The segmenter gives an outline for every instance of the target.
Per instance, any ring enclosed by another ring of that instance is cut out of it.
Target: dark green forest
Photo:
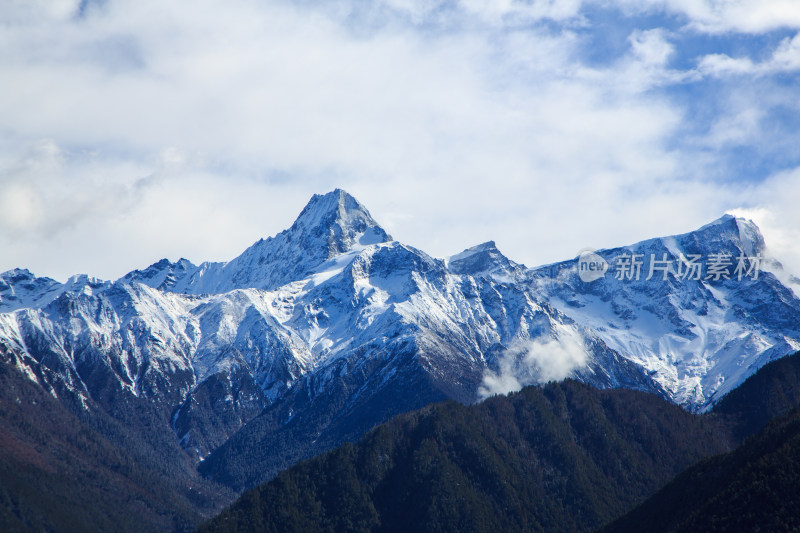
[[[592,531],[618,516],[696,461],[728,449],[732,443],[716,419],[693,415],[652,395],[628,390],[600,390],[572,381],[527,388],[507,397],[496,397],[469,407],[449,401],[398,417],[367,434],[356,444],[349,444],[284,471],[271,482],[248,492],[231,508],[200,530],[204,532],[229,531],[311,532],[316,531],[460,531],[464,532],[513,531]]]
[[[794,410],[788,415],[776,419],[754,438],[749,439],[742,447],[732,452],[706,460],[684,472],[655,495],[628,514],[604,529],[602,533],[616,533],[649,531],[655,533],[729,532],[733,531],[764,532],[785,532],[800,531],[800,410]]]
[[[593,531],[623,515],[686,468],[704,460],[679,478],[711,494],[730,485],[737,493],[725,496],[733,498],[750,493],[752,484],[777,488],[770,496],[800,485],[800,479],[786,454],[796,453],[790,433],[793,423],[775,422],[758,437],[751,437],[775,417],[784,416],[800,403],[800,353],[768,364],[720,402],[712,414],[693,415],[654,396],[629,390],[597,390],[573,381],[530,387],[507,397],[495,397],[471,407],[448,402],[400,416],[373,430],[358,442],[301,463],[279,474],[273,481],[249,491],[225,512],[200,528],[200,532],[245,531],[295,532],[378,531]],[[613,531],[650,531],[656,510],[675,517],[674,500],[655,497],[652,505]],[[787,460],[787,469],[780,474],[767,468],[731,479],[761,453],[775,469]],[[776,531],[786,531],[800,508],[789,498],[779,521],[768,522]],[[708,525],[697,517],[717,520],[706,506],[683,531],[703,531]],[[729,506],[728,518],[771,497],[767,495]],[[715,465],[728,465],[731,457],[740,457],[724,474],[714,471]],[[789,447],[766,451],[780,443],[785,433]],[[749,437],[745,446],[725,455]],[[692,499],[700,506],[704,492]],[[678,487],[673,494],[686,493]]]
[[[651,531],[656,533],[663,532],[727,531],[778,532],[800,531],[800,417],[800,353],[768,364],[724,398],[714,409],[714,416],[725,418],[739,438],[748,437],[744,445],[730,453],[708,459],[682,473],[650,499],[605,529],[604,533]]]

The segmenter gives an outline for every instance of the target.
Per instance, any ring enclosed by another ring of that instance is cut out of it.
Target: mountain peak
[[[271,237],[257,241],[236,258],[226,263],[206,263],[196,266],[184,258],[175,263],[164,259],[142,271],[131,272],[122,279],[128,282],[136,281],[163,290],[195,294],[218,293],[240,288],[273,289],[291,281],[299,280],[313,272],[320,264],[341,254],[360,250],[367,246],[394,240],[372,217],[367,209],[355,198],[344,190],[338,188],[328,193],[313,195],[291,227]]]
[[[744,229],[748,231],[754,231],[760,233],[758,226],[751,220],[743,217],[736,216],[730,213],[726,213],[717,219],[699,228],[697,231],[703,231],[715,228],[719,231],[723,228],[736,228],[740,230]]]
[[[729,224],[737,219],[734,215],[727,213],[717,219],[711,222],[706,224],[698,229],[701,231],[711,227],[725,224]]]
[[[759,228],[752,220],[730,214],[725,214],[719,218],[686,235],[693,235],[710,245],[719,246],[724,243],[728,243],[736,248],[749,255],[755,255],[764,251],[765,245],[763,236]]]
[[[316,239],[323,238],[327,247],[327,258],[349,251],[355,247],[391,241],[392,237],[374,220],[367,209],[354,197],[342,189],[337,189],[322,195],[316,194],[311,198],[288,232],[305,234]]]
[[[291,227],[272,237],[261,239],[227,264],[210,265],[204,270],[191,276],[189,292],[223,292],[237,288],[273,289],[291,281],[296,281],[310,274],[322,263],[339,255],[375,244],[391,241],[392,237],[372,218],[369,212],[359,201],[342,189],[336,189],[326,194],[312,196]]]
[[[365,214],[371,219],[368,210],[354,197],[342,189],[338,188],[324,194],[314,194],[303,209],[295,221],[294,225],[302,225],[308,227],[318,226],[320,222],[325,222],[329,217],[344,218],[357,213]]]
[[[490,276],[499,280],[508,279],[523,271],[525,267],[510,260],[499,251],[494,241],[488,241],[467,249],[448,258],[448,269],[455,274],[465,274],[475,276]]]
[[[471,247],[456,255],[452,257],[454,259],[458,257],[472,255],[472,254],[484,251],[495,251],[499,253],[495,241],[491,240]]]

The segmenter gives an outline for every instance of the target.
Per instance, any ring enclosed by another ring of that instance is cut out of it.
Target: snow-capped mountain
[[[391,239],[357,200],[342,190],[314,196],[289,229],[256,243],[228,263],[159,262],[109,283],[78,275],[64,284],[17,269],[0,275],[0,361],[17,368],[54,395],[85,409],[102,409],[124,420],[126,409],[150,409],[160,414],[164,426],[147,431],[170,431],[207,474],[239,489],[270,477],[281,467],[354,437],[390,416],[448,397],[467,402],[533,382],[572,376],[598,387],[625,387],[651,391],[697,411],[704,409],[768,361],[800,349],[800,299],[756,263],[765,243],[753,223],[727,216],[695,232],[594,253],[593,257],[611,268],[597,279],[582,281],[577,260],[531,269],[505,258],[491,241],[442,260]],[[641,261],[639,275],[624,269],[626,256]],[[719,253],[730,262],[725,279]],[[692,270],[703,258],[705,271]]]
[[[319,265],[347,252],[362,249],[369,245],[391,241],[391,237],[375,222],[365,207],[344,191],[338,189],[327,195],[314,195],[291,227],[275,236],[260,240],[228,263],[203,263],[197,267],[184,258],[173,264],[165,259],[141,271],[135,270],[122,279],[129,282],[140,282],[160,290],[191,294],[216,294],[242,288],[253,288],[270,290],[301,279],[321,270]]]
[[[649,240],[631,246],[595,252],[612,267],[602,278],[588,282],[581,281],[575,260],[539,268],[530,272],[536,291],[561,312],[588,328],[611,348],[642,368],[667,391],[672,400],[693,410],[704,410],[766,363],[800,349],[800,303],[794,293],[782,284],[772,273],[763,271],[764,240],[756,226],[750,221],[727,215],[696,231],[682,235]],[[640,264],[636,273],[632,257]]]

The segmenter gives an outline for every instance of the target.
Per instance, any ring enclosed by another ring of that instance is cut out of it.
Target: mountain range
[[[753,222],[727,215],[693,232],[585,254],[560,263],[530,269],[505,257],[491,241],[446,258],[436,258],[393,239],[355,198],[340,189],[312,198],[289,229],[257,242],[228,263],[159,262],[110,282],[79,274],[62,283],[18,269],[0,274],[0,363],[52,397],[74,416],[90,420],[101,436],[108,425],[123,428],[147,449],[178,465],[187,485],[208,482],[208,499],[225,503],[228,488],[239,491],[270,479],[291,464],[361,437],[366,431],[389,418],[447,398],[466,404],[528,385],[570,378],[600,389],[623,388],[652,393],[693,412],[705,412],[764,365],[800,349],[800,299],[771,272],[779,266],[767,260],[764,239]],[[582,268],[589,263],[599,268],[588,282]]]

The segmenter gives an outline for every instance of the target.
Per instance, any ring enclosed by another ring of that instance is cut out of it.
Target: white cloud
[[[732,113],[720,117],[712,126],[705,138],[704,143],[716,147],[721,147],[730,144],[742,145],[752,141],[759,135],[761,122],[764,117],[764,111],[755,106],[748,106],[744,105],[735,107]]]
[[[732,32],[756,34],[782,28],[800,28],[800,4],[793,0],[612,0],[595,0],[591,3],[598,3],[602,5],[622,7],[630,12],[664,12],[676,14],[686,17],[688,24],[693,30],[713,34],[721,34]]]
[[[531,0],[527,1],[503,0],[461,0],[455,1],[385,0],[381,2],[371,2],[369,9],[373,11],[387,9],[410,16],[417,23],[428,22],[439,13],[445,13],[450,17],[458,14],[467,15],[485,23],[500,24],[522,24],[545,19],[556,21],[583,22],[583,8],[587,6],[598,6],[608,9],[621,9],[630,13],[666,13],[685,17],[690,27],[695,31],[717,34],[731,32],[760,33],[782,28],[800,28],[800,7],[795,0]],[[344,2],[346,12],[359,9]]]
[[[755,62],[747,57],[740,57],[734,58],[724,54],[710,54],[701,58],[698,65],[698,71],[704,75],[717,76],[735,75],[762,76],[785,72],[790,72],[800,70],[800,34],[796,34],[793,38],[786,38],[782,40],[773,52],[770,57],[760,62]]]
[[[659,28],[646,30],[635,30],[628,38],[630,45],[630,51],[627,55],[622,57],[612,71],[604,71],[602,77],[609,89],[618,92],[626,92],[630,95],[639,96],[643,93],[652,89],[679,84],[696,76],[693,71],[682,71],[671,68],[669,63],[675,52],[675,47],[670,40],[671,36],[666,30]]]
[[[0,246],[0,270],[21,265],[61,279],[80,271],[112,279],[161,257],[223,260],[232,258],[253,241],[286,228],[311,194],[342,186],[362,200],[395,237],[441,257],[491,238],[513,259],[534,265],[570,257],[582,248],[612,246],[662,234],[692,230],[742,202],[741,185],[720,180],[715,148],[754,141],[764,129],[767,104],[748,111],[744,99],[710,121],[712,135],[695,143],[700,152],[673,145],[693,119],[663,89],[688,81],[689,74],[669,66],[680,52],[677,36],[660,28],[643,28],[630,34],[628,53],[604,66],[588,66],[583,59],[587,21],[577,1],[431,3],[403,0],[374,3],[270,3],[235,0],[223,6],[207,1],[117,1],[91,5],[83,18],[76,17],[77,3],[12,3],[0,34],[0,183]],[[791,65],[796,38],[781,45],[772,56],[774,64]]]
[[[703,73],[717,76],[728,74],[751,74],[758,70],[755,64],[748,58],[733,58],[725,54],[710,54],[701,58],[698,65],[698,70]]]
[[[725,0],[667,0],[666,4],[669,8],[686,14],[697,28],[713,33],[732,31],[751,33],[758,33],[778,28],[800,28],[800,5],[792,0],[739,0],[735,1]]]
[[[660,29],[653,29],[644,31],[636,30],[630,37],[633,55],[640,59],[645,65],[657,65],[661,66],[665,65],[674,51],[674,46],[667,40],[664,30]]]
[[[501,355],[498,362],[499,372],[486,371],[478,393],[484,398],[497,394],[506,394],[518,390],[527,385],[563,380],[587,364],[589,356],[580,334],[572,328],[564,326],[558,328],[551,337],[540,338],[518,342]]]
[[[525,23],[540,19],[565,20],[577,17],[582,4],[582,0],[534,0],[527,2],[519,2],[512,0],[463,0],[458,4],[469,13],[476,15],[486,20]]]
[[[783,71],[796,70],[800,69],[800,33],[791,38],[787,38],[782,41],[773,54],[771,62],[775,71]]]
[[[70,18],[75,15],[79,8],[81,0],[5,0],[3,12],[3,20],[7,22],[18,23],[23,23],[28,22],[34,19],[44,19],[62,21]]]

